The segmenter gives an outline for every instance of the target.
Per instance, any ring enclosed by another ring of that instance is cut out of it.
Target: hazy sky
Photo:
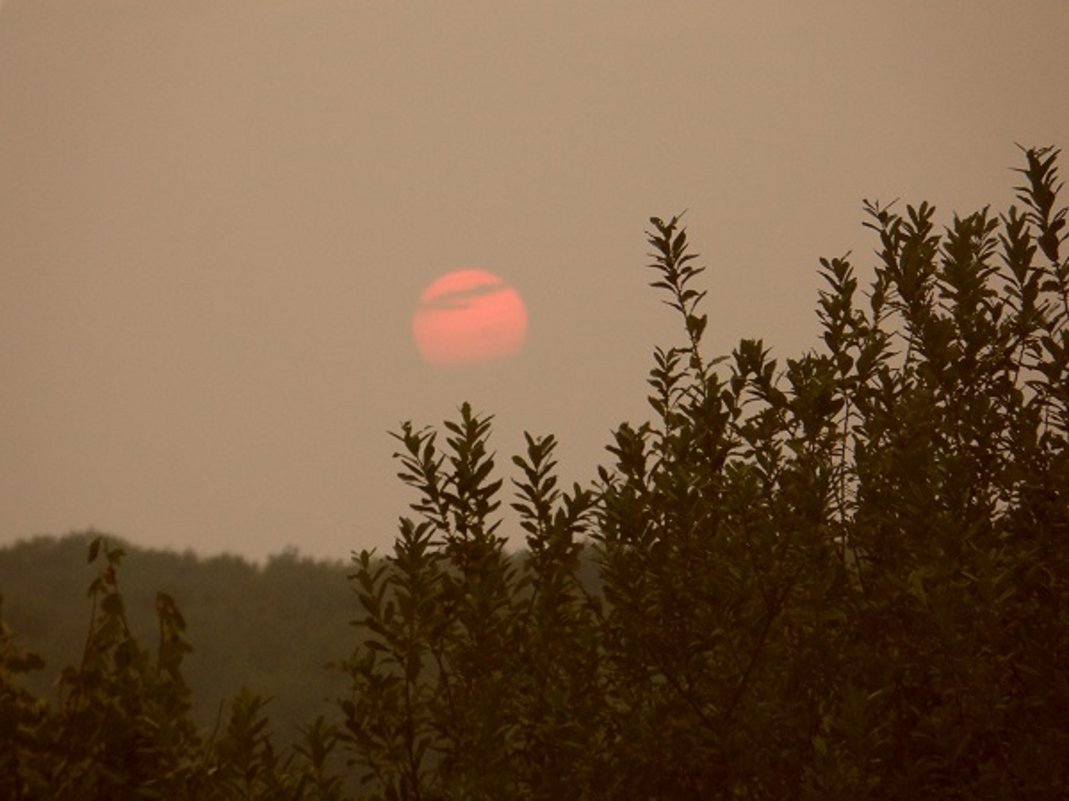
[[[600,461],[614,425],[646,416],[645,383],[653,345],[677,343],[680,327],[647,284],[646,219],[682,211],[704,264],[710,348],[725,353],[743,336],[763,336],[782,358],[815,342],[816,260],[851,250],[867,273],[874,242],[860,226],[862,198],[932,200],[942,214],[1009,202],[1021,144],[1069,146],[1069,2],[646,2],[416,3],[297,0],[7,0],[0,11],[0,542],[94,526],[137,543],[261,557],[292,545],[307,553],[344,559],[352,549],[388,546],[410,495],[394,477],[389,431],[404,419],[437,424],[466,400],[496,416],[496,442],[505,469],[525,430],[559,435],[564,476],[584,479]],[[531,325],[526,350],[505,364],[451,371],[424,366],[411,339],[410,321],[422,289],[441,273],[466,266],[491,270],[512,284],[526,300]]]

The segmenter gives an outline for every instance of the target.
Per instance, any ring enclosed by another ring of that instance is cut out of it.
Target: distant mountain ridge
[[[195,649],[185,662],[185,674],[193,693],[195,719],[202,727],[213,727],[222,704],[244,686],[273,699],[268,707],[274,730],[285,741],[315,714],[333,715],[336,706],[329,702],[345,691],[346,680],[327,666],[348,656],[358,637],[350,622],[356,615],[355,598],[346,581],[348,569],[343,563],[312,560],[291,549],[269,558],[262,567],[233,555],[202,558],[191,552],[181,553],[137,547],[112,536],[107,541],[127,552],[119,576],[131,628],[145,647],[154,648],[156,639],[155,596],[161,590],[173,596],[187,622],[187,636]],[[86,562],[88,545],[100,532],[74,532],[62,537],[41,536],[0,548],[0,592],[3,618],[25,646],[45,658],[45,668],[31,675],[27,683],[30,691],[55,702],[55,682],[65,665],[78,664],[91,612],[85,593],[99,567]]]

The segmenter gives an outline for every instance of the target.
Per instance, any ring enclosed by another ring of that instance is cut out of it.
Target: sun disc
[[[481,269],[467,268],[446,273],[430,284],[422,293],[412,323],[413,338],[423,359],[428,363],[439,366],[453,366],[495,361],[513,356],[520,351],[526,339],[528,318],[525,306],[518,292],[497,275]]]

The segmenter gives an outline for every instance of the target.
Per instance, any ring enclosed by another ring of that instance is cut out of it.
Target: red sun
[[[412,324],[413,336],[424,361],[438,366],[451,366],[493,361],[517,354],[525,342],[527,327],[527,313],[519,293],[498,276],[480,269],[462,269],[447,273],[430,284],[422,293]]]

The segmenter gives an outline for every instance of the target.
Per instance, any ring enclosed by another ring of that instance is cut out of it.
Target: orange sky
[[[683,210],[704,264],[710,348],[725,353],[743,336],[763,336],[783,358],[814,342],[817,258],[853,250],[865,268],[874,244],[861,228],[861,198],[931,200],[944,214],[1009,201],[1019,154],[1013,143],[1069,145],[1069,2],[773,3],[681,2],[396,3],[320,0],[6,0],[0,20],[0,542],[94,526],[142,544],[263,556],[291,544],[309,553],[346,559],[351,549],[388,545],[410,495],[396,480],[387,431],[404,419],[438,423],[466,400],[494,415],[503,469],[526,429],[559,435],[565,479],[591,476],[613,425],[645,416],[645,378],[653,345],[678,342],[678,325],[647,285],[645,220]],[[410,323],[421,292],[438,274],[475,264],[505,278],[527,300],[528,345],[512,360],[460,373],[427,368],[412,343]]]

